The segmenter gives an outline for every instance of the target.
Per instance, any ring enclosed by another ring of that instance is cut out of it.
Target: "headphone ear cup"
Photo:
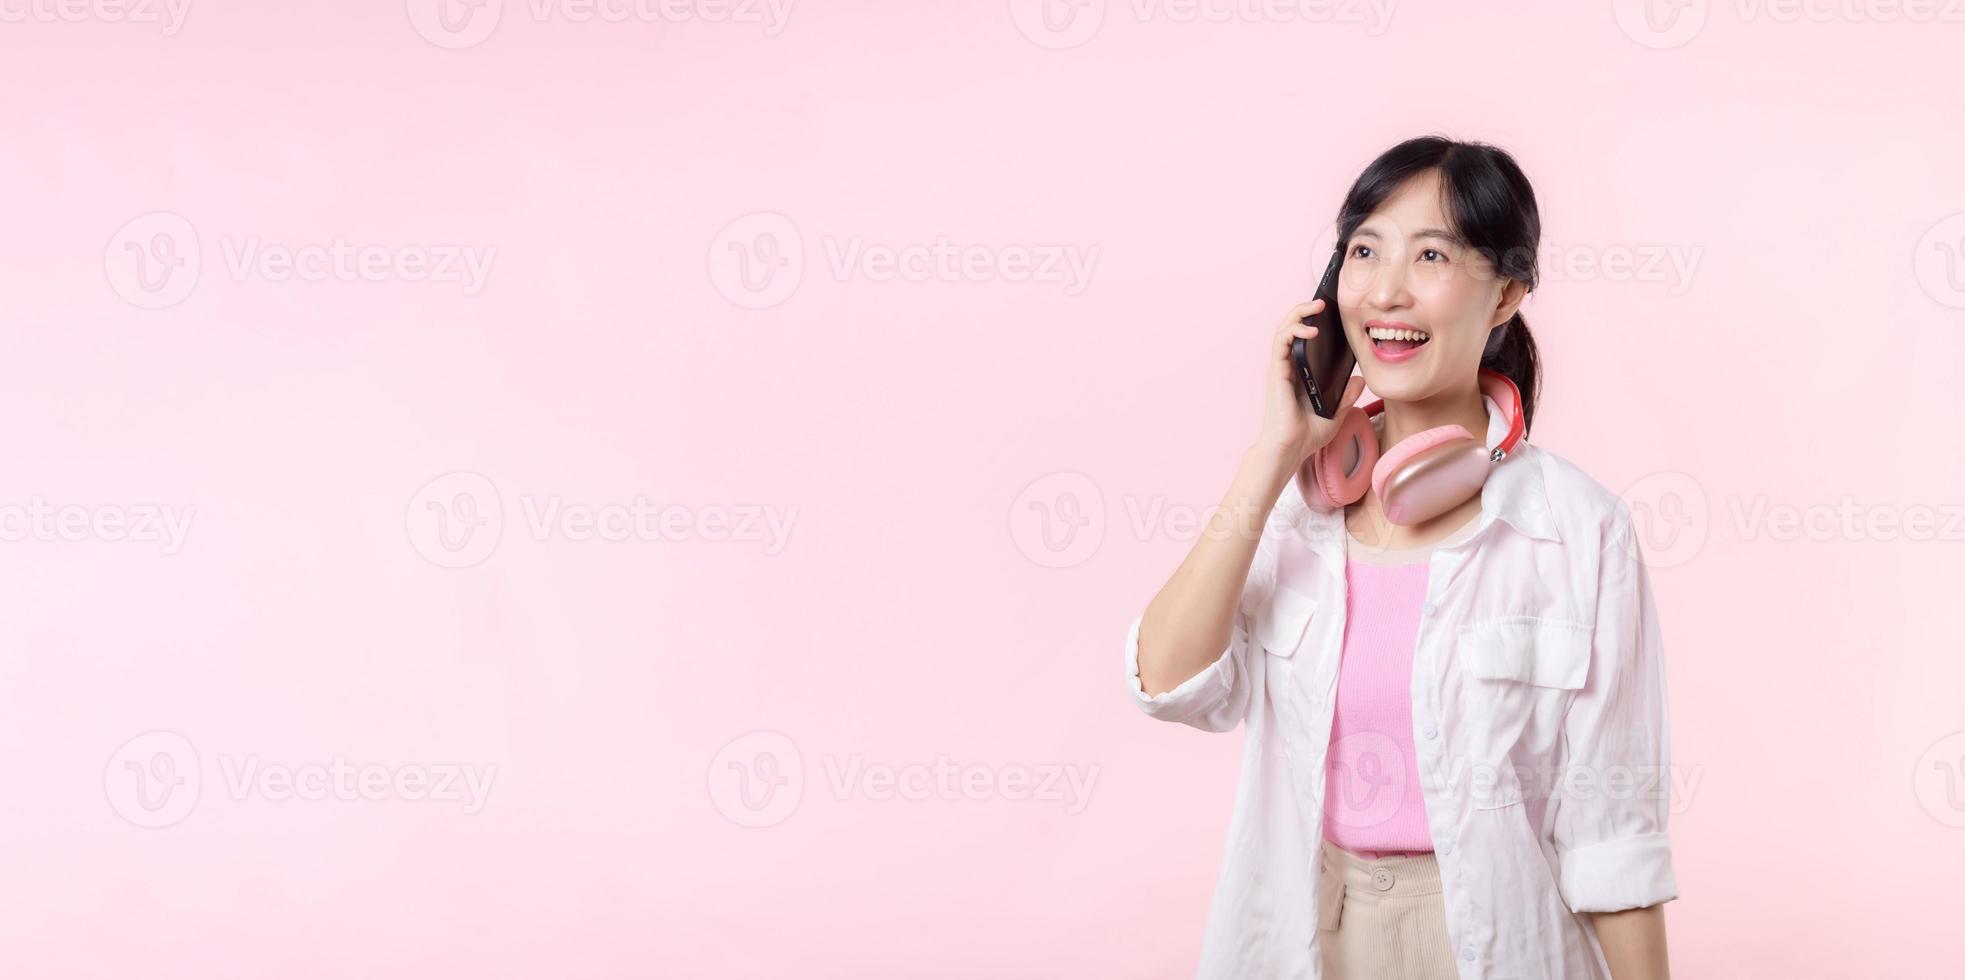
[[[1386,451],[1373,471],[1373,486],[1389,522],[1402,525],[1422,522],[1440,514],[1477,495],[1490,470],[1489,458],[1481,442],[1460,425],[1450,424],[1411,435]],[[1400,473],[1422,458],[1429,461],[1420,478],[1403,480]]]
[[[1449,424],[1420,432],[1406,438],[1384,452],[1372,469],[1370,484],[1383,501],[1389,479],[1404,465],[1437,446],[1457,440],[1473,441],[1474,437],[1461,425]]]
[[[1326,445],[1310,455],[1300,467],[1297,482],[1300,493],[1313,510],[1328,512],[1358,501],[1370,486],[1379,455],[1377,433],[1365,412],[1356,406],[1349,406],[1341,414],[1338,432]]]

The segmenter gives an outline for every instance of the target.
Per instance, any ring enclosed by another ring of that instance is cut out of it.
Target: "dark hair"
[[[1443,209],[1454,230],[1491,263],[1499,277],[1521,281],[1532,291],[1538,279],[1537,256],[1540,232],[1539,215],[1533,189],[1512,156],[1496,146],[1429,135],[1403,141],[1374,159],[1352,185],[1340,209],[1337,225],[1338,249],[1348,250],[1350,237],[1364,220],[1408,180],[1432,169],[1439,172]],[[1525,318],[1518,312],[1491,332],[1479,366],[1501,372],[1513,381],[1521,393],[1525,436],[1532,423],[1539,385],[1539,355]]]

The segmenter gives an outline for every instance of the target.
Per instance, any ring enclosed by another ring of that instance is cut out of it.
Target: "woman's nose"
[[[1393,264],[1389,264],[1372,270],[1371,279],[1366,288],[1365,293],[1371,305],[1378,309],[1394,309],[1404,305],[1405,274],[1402,267]]]

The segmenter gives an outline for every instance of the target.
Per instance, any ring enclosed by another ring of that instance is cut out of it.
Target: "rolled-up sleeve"
[[[1249,685],[1243,680],[1250,634],[1246,614],[1237,610],[1229,643],[1210,665],[1171,690],[1152,695],[1145,693],[1139,677],[1138,644],[1142,617],[1133,620],[1126,643],[1126,671],[1136,704],[1149,715],[1157,719],[1184,723],[1206,731],[1221,732],[1232,730],[1240,721],[1245,711]]]
[[[1267,536],[1259,543],[1233,620],[1229,641],[1211,664],[1171,690],[1152,695],[1145,694],[1140,678],[1138,652],[1143,615],[1133,620],[1126,640],[1125,669],[1134,702],[1142,711],[1157,719],[1182,723],[1210,732],[1229,732],[1243,720],[1248,704],[1250,688],[1251,613],[1270,593],[1275,580],[1275,542]]]
[[[1552,827],[1562,898],[1573,912],[1612,912],[1655,905],[1678,897],[1667,830],[1671,782],[1666,674],[1657,612],[1647,569],[1638,550],[1627,505],[1619,504],[1606,528],[1599,565],[1599,585],[1588,679],[1568,708],[1563,725],[1564,784]]]

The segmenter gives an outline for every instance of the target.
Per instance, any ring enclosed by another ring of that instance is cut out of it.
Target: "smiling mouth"
[[[1413,350],[1424,345],[1430,341],[1430,335],[1421,331],[1379,328],[1372,328],[1367,331],[1375,349],[1389,353],[1398,353]]]

